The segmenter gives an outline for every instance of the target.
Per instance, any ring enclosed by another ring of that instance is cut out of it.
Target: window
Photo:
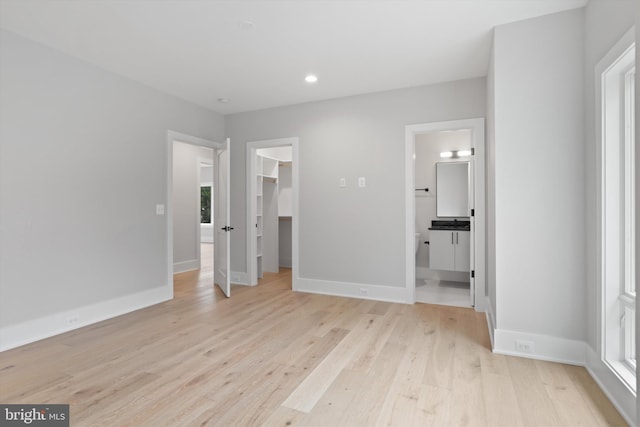
[[[601,257],[602,319],[602,359],[629,388],[635,390],[636,353],[635,334],[636,296],[635,271],[635,146],[635,47],[631,37],[625,36],[604,59],[598,69],[604,70],[599,74],[601,93],[601,141],[600,148],[601,192],[600,199]]]
[[[201,204],[200,202],[201,210],[201,223],[205,224],[211,224],[211,191],[212,187],[209,185],[200,187],[201,191]]]

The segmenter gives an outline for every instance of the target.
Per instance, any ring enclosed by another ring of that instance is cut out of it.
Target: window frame
[[[635,128],[635,38],[627,39],[623,38],[605,57],[596,72],[601,105],[598,118],[600,143],[600,192],[599,196],[600,212],[599,220],[600,234],[599,244],[601,304],[601,358],[605,365],[632,391],[636,391],[635,326],[636,304],[635,281],[635,179],[634,175],[635,163],[634,152]]]

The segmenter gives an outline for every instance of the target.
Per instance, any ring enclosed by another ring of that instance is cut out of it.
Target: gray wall
[[[200,231],[199,209],[200,203],[200,185],[199,172],[201,168],[200,163],[203,159],[213,165],[213,149],[194,145],[186,143],[176,142],[174,146],[173,157],[173,193],[173,254],[174,272],[184,271],[192,269],[200,268],[199,262],[198,235]],[[210,172],[207,182],[213,182],[213,177]],[[208,169],[213,172],[213,167]]]
[[[296,136],[300,138],[299,166],[300,170],[300,276],[305,278],[401,287],[405,286],[404,149],[405,125],[484,116],[486,105],[485,78],[357,96],[226,116],[225,128],[232,141],[232,199],[231,203],[232,225],[236,229],[232,236],[232,271],[246,271],[246,252],[245,150],[247,141]],[[359,175],[367,178],[367,188],[356,188]],[[343,176],[347,181],[347,189],[338,189],[338,181]]]
[[[0,326],[4,327],[59,312],[167,285],[167,216],[155,216],[155,204],[167,202],[167,129],[215,140],[223,138],[223,119],[214,113],[154,90],[3,30],[0,34],[0,258]]]
[[[586,327],[584,207],[583,110],[583,11],[582,9],[496,27],[494,35],[495,133],[493,142],[495,167],[496,305],[499,329],[524,332],[582,341],[586,336]]]

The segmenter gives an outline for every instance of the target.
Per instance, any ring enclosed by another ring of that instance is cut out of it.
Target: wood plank
[[[560,427],[564,426],[539,376],[533,360],[515,357],[508,357],[507,361],[514,388],[524,423],[527,426],[556,426]]]
[[[0,400],[6,403],[33,402],[70,403],[73,425],[83,426],[196,425],[291,425],[310,426],[345,425],[444,426],[475,425],[496,426],[543,425],[623,426],[627,425],[584,368],[503,356],[491,353],[485,315],[466,309],[422,304],[408,305],[291,292],[291,270],[266,275],[257,287],[234,287],[232,298],[227,299],[211,283],[211,269],[175,275],[175,299],[0,354]]]

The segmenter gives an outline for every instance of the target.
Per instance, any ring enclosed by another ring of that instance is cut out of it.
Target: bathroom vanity
[[[446,220],[434,220],[430,228],[429,237],[430,244],[429,257],[429,268],[436,270],[459,271],[470,271],[470,221]]]

